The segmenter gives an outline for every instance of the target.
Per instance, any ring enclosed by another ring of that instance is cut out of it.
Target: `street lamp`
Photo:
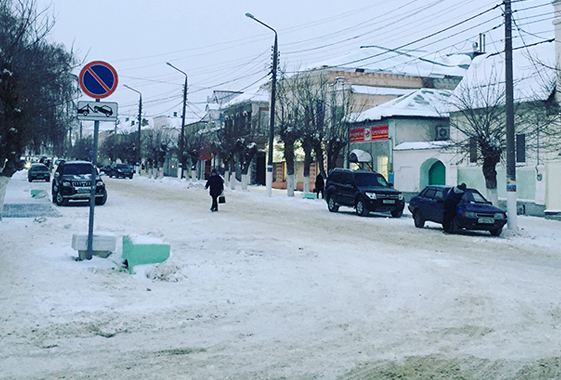
[[[273,50],[272,81],[271,89],[270,112],[270,122],[269,141],[268,158],[266,178],[266,195],[271,198],[272,192],[273,168],[273,152],[275,105],[276,83],[278,56],[278,39],[276,30],[256,18],[250,13],[246,13],[245,15],[269,29],[273,31],[275,35]]]
[[[124,87],[125,87],[139,94],[140,95],[139,102],[138,126],[138,134],[137,145],[136,160],[138,167],[138,173],[140,173],[141,159],[140,155],[141,151],[141,139],[142,109],[142,96],[141,92],[125,84]]]
[[[166,62],[167,65],[173,68],[181,73],[185,75],[185,79],[183,95],[183,107],[182,120],[180,138],[178,146],[179,150],[179,158],[181,165],[181,171],[180,178],[184,177],[185,166],[184,157],[183,158],[184,152],[184,133],[186,113],[187,90],[188,80],[188,75],[184,72],[168,62]]]

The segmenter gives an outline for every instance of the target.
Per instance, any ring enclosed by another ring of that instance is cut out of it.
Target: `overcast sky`
[[[119,77],[119,86],[114,94],[102,100],[118,102],[120,116],[136,117],[138,113],[138,94],[124,87],[125,83],[143,94],[144,117],[181,113],[184,76],[165,64],[170,62],[188,74],[188,120],[196,120],[203,116],[206,99],[214,89],[244,91],[265,80],[271,64],[271,52],[274,36],[273,32],[244,15],[248,12],[278,31],[281,68],[292,71],[337,58],[366,45],[376,45],[394,49],[406,45],[403,50],[427,58],[433,58],[452,53],[472,51],[480,33],[486,33],[486,50],[490,52],[501,50],[504,46],[503,7],[492,9],[500,1],[484,0],[403,0],[381,1],[345,0],[280,0],[273,2],[261,0],[225,0],[203,1],[169,0],[39,0],[39,10],[48,7],[47,13],[57,20],[50,38],[75,52],[80,61],[75,74],[88,62],[102,60],[114,65]],[[553,38],[553,8],[549,0],[513,0],[515,24],[514,47]]]

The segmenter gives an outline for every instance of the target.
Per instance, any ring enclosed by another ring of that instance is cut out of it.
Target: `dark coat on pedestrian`
[[[320,174],[322,173],[318,173],[316,177],[315,183],[315,187],[316,191],[323,191],[324,187],[324,180],[322,175]]]
[[[457,206],[461,200],[465,192],[466,186],[463,182],[462,184],[454,187],[449,191],[444,200],[443,211],[443,227],[446,232],[449,232],[451,228],[451,224],[455,216],[455,210]]]
[[[223,179],[215,173],[212,173],[210,177],[208,179],[205,186],[205,190],[211,188],[209,192],[211,196],[219,196],[222,192],[224,188],[223,183]]]

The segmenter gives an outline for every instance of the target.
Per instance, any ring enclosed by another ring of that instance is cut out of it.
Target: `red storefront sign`
[[[349,130],[349,139],[350,143],[370,142],[373,141],[387,140],[389,137],[389,129],[388,125],[383,125],[379,126],[375,126],[359,128]]]

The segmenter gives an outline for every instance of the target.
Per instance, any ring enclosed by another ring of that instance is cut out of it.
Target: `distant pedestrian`
[[[462,198],[465,192],[466,188],[466,183],[461,184],[456,186],[451,189],[446,196],[443,207],[443,223],[444,232],[451,233],[452,225],[453,221],[455,217],[455,211],[456,207]]]
[[[224,187],[224,182],[222,178],[218,174],[216,169],[212,169],[211,174],[206,183],[205,189],[210,189],[209,193],[212,198],[212,205],[210,210],[214,212],[214,211],[218,211],[218,197],[222,194]]]
[[[323,200],[324,196],[324,180],[322,175],[320,174],[322,173],[318,173],[316,177],[315,184],[315,190],[318,200],[321,192],[321,197]]]

